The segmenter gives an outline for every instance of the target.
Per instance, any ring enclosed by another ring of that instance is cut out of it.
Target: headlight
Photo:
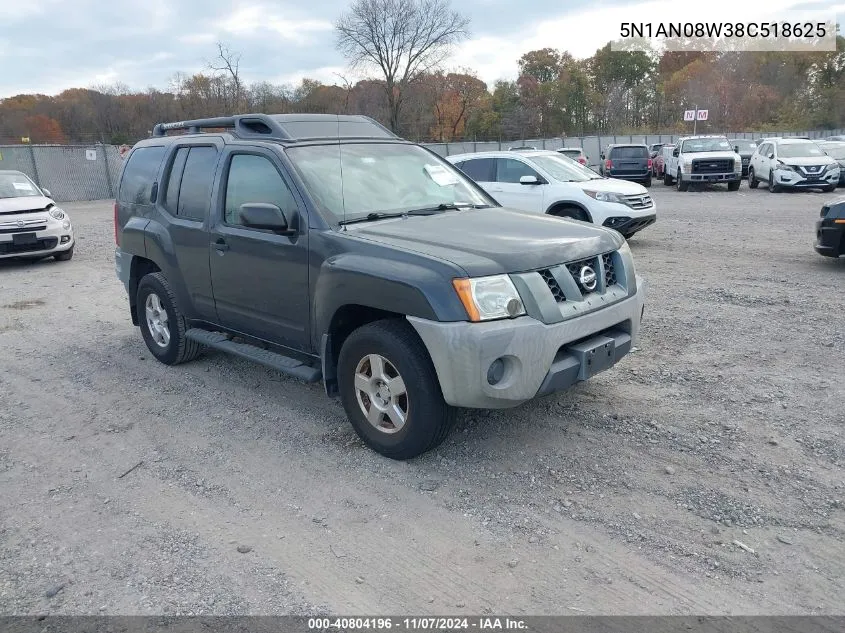
[[[61,208],[53,206],[49,211],[49,213],[55,220],[63,220],[66,216],[66,215]]]
[[[776,169],[785,171],[794,172],[795,170],[794,168],[780,161],[779,160],[776,164]]]
[[[599,201],[616,203],[625,204],[625,200],[620,194],[609,192],[584,190],[584,193],[590,197]]]
[[[471,321],[475,322],[501,318],[515,317],[525,314],[525,310],[519,294],[507,274],[487,277],[453,280],[453,285]]]
[[[828,171],[839,170],[840,166],[838,163],[833,163],[828,165],[825,169],[826,173]]]

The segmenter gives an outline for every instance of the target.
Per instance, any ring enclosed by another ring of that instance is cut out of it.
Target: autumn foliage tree
[[[66,143],[67,139],[58,121],[42,114],[36,114],[24,118],[24,128],[32,143]]]

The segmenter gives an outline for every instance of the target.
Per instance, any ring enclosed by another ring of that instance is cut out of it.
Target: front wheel
[[[688,190],[690,183],[682,180],[682,176],[680,170],[679,170],[676,177],[677,183],[677,190],[680,192],[684,192]]]
[[[158,272],[145,275],[138,284],[136,310],[143,338],[150,352],[162,363],[173,365],[193,360],[202,350],[199,344],[186,338],[187,322],[177,305],[174,293],[168,281],[162,273]]]
[[[777,193],[781,191],[781,187],[775,181],[775,177],[774,173],[770,172],[768,184],[768,188],[769,192],[773,193]]]
[[[672,186],[673,184],[673,180],[671,176],[668,172],[664,171],[663,178],[663,184],[666,186]]]
[[[338,377],[341,400],[348,418],[359,437],[372,449],[389,458],[400,460],[413,458],[432,449],[441,443],[450,431],[455,419],[455,410],[444,401],[435,370],[425,347],[411,326],[403,320],[383,320],[368,324],[356,330],[346,339],[341,350],[338,365]]]
[[[72,259],[74,252],[74,247],[71,247],[70,249],[54,255],[54,259],[57,261],[69,261]]]
[[[759,182],[755,177],[755,173],[753,168],[749,168],[748,176],[748,180],[749,188],[754,189],[758,188]]]
[[[836,185],[829,185],[822,188],[822,192],[828,193],[832,192],[836,189]]]

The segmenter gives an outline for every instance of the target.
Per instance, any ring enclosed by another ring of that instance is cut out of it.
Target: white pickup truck
[[[692,136],[679,139],[664,170],[664,184],[668,186],[676,184],[679,191],[686,191],[692,183],[710,183],[727,182],[729,191],[738,191],[741,182],[742,172],[742,160],[725,136]]]

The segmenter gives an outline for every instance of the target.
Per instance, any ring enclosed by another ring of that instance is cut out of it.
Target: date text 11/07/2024
[[[392,617],[309,618],[308,623],[308,629],[313,631],[322,630],[328,631],[335,630],[365,630],[369,629],[380,630],[430,630],[434,631],[449,630],[526,630],[527,626],[523,620],[506,617],[485,617],[476,618],[456,617]]]

